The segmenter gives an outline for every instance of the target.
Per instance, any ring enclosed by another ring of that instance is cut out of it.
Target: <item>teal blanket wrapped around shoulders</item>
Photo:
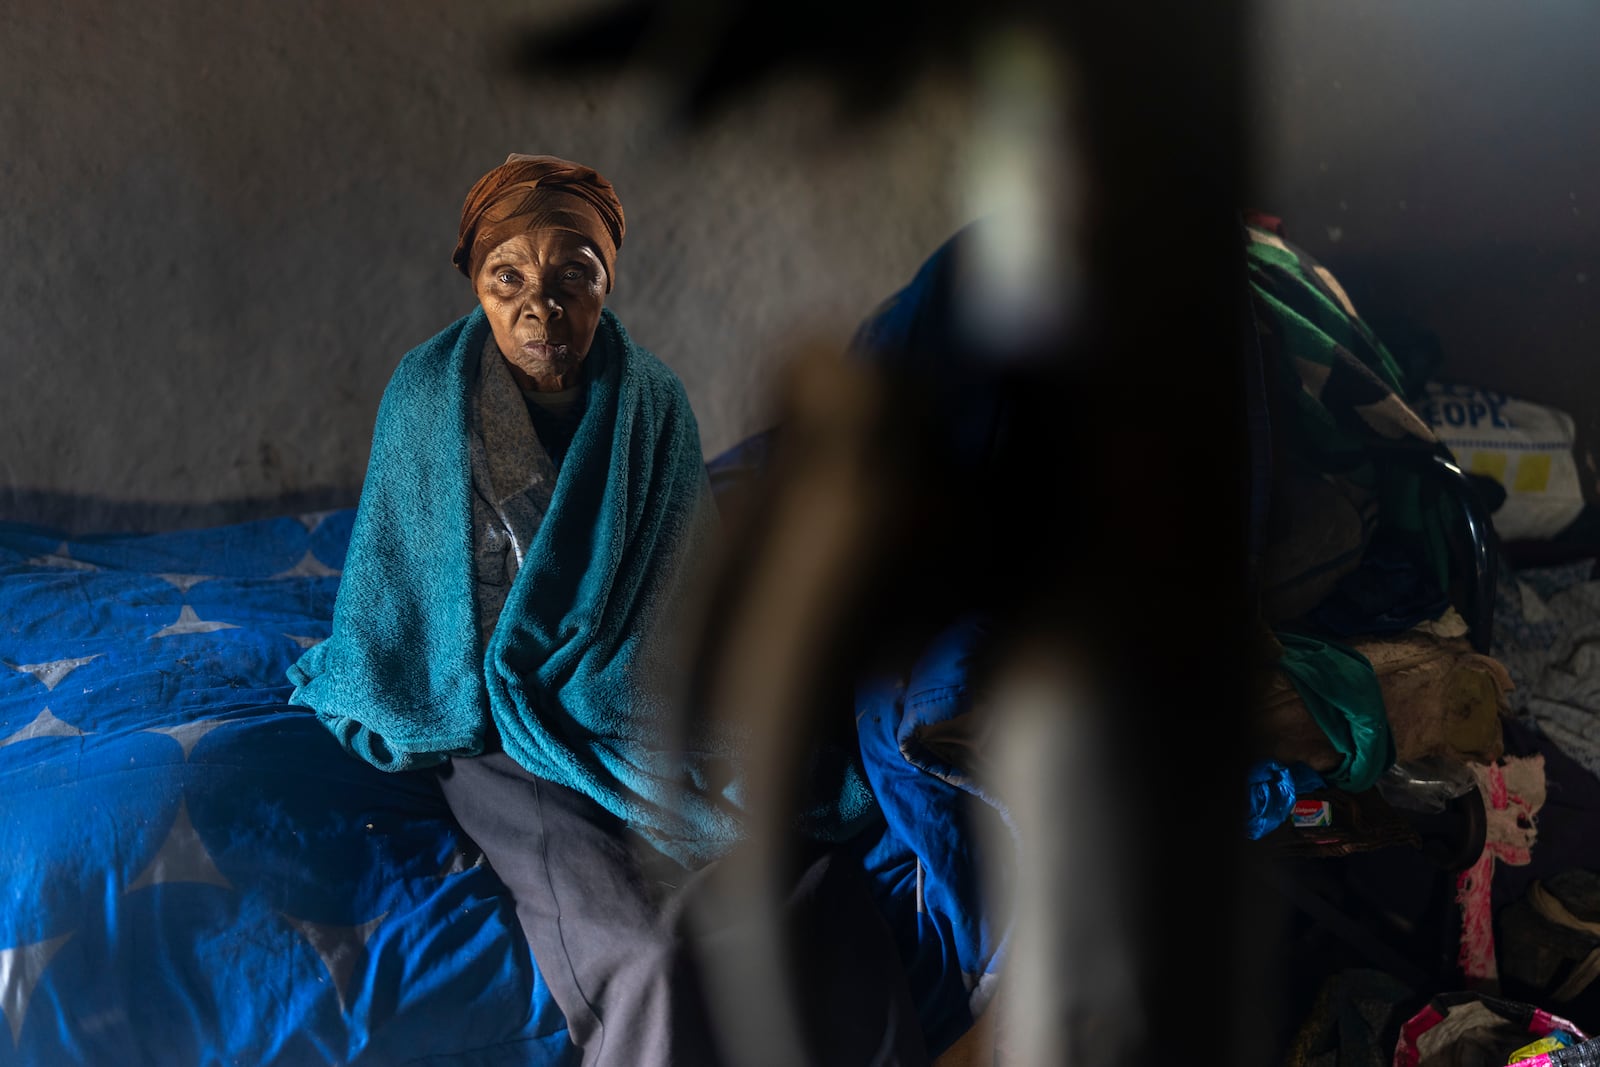
[[[507,753],[538,777],[580,790],[680,862],[698,865],[726,851],[739,835],[737,754],[732,740],[680,737],[672,687],[677,683],[666,641],[695,563],[716,524],[697,424],[680,380],[650,352],[634,344],[607,308],[588,356],[589,401],[560,469],[550,506],[524,558],[495,629],[483,648],[474,625],[470,435],[477,363],[489,332],[483,312],[476,309],[403,357],[383,395],[329,640],[310,649],[290,670],[294,703],[311,708],[350,752],[385,770],[406,770],[483,752],[492,720]]]

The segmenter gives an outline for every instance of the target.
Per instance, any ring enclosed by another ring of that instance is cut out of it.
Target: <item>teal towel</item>
[[[1279,664],[1302,699],[1306,707],[1342,758],[1339,766],[1321,776],[1330,785],[1351,793],[1371,788],[1396,759],[1395,745],[1380,684],[1370,662],[1356,649],[1338,641],[1286,630],[1274,631],[1283,649]]]
[[[489,333],[483,312],[475,310],[405,356],[384,393],[329,639],[309,650],[290,670],[294,703],[311,708],[349,751],[382,769],[399,771],[482,752],[491,716],[508,754],[534,774],[587,794],[681,863],[697,865],[725,852],[739,836],[737,753],[731,739],[680,736],[668,638],[692,565],[714,534],[715,515],[696,422],[679,378],[649,352],[634,344],[610,310],[605,310],[589,356],[589,399],[559,472],[551,505],[523,561],[495,630],[481,648],[474,621],[468,433],[476,362]]]

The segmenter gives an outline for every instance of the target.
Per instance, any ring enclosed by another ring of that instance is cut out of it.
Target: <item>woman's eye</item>
[[[501,271],[496,276],[496,280],[502,284],[507,285],[515,284],[518,279],[516,273],[509,271]]]
[[[573,282],[581,280],[583,276],[583,271],[572,268],[565,271],[562,276],[565,281]]]

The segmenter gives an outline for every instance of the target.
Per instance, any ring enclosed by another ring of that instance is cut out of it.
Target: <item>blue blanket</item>
[[[290,673],[297,685],[290,702],[310,707],[350,751],[383,770],[407,770],[482,751],[491,717],[509,754],[532,773],[587,794],[678,861],[695,866],[726,851],[738,838],[736,747],[725,737],[679,736],[664,629],[673,625],[689,571],[708,546],[714,515],[696,422],[678,377],[629,337],[611,311],[605,311],[588,358],[589,400],[559,472],[550,506],[527,552],[487,648],[481,647],[474,624],[469,431],[476,367],[489,331],[482,310],[475,310],[405,356],[384,393],[330,639],[307,652]]]

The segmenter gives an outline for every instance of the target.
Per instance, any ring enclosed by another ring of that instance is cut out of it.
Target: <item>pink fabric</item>
[[[1394,1067],[1418,1067],[1420,1056],[1417,1046],[1417,1039],[1425,1032],[1443,1020],[1444,1016],[1434,1005],[1430,1004],[1424,1007],[1402,1026],[1393,1061]]]
[[[1497,862],[1517,866],[1528,865],[1537,835],[1536,816],[1545,802],[1546,788],[1543,754],[1526,757],[1509,756],[1493,765],[1472,765],[1485,805],[1487,820],[1486,842],[1483,853],[1472,867],[1458,875],[1457,900],[1462,912],[1462,929],[1458,963],[1465,977],[1471,981],[1498,982],[1498,969],[1493,933],[1492,890],[1494,866]]]
[[[1464,976],[1470,980],[1485,981],[1499,978],[1493,934],[1491,896],[1494,857],[1488,847],[1472,867],[1460,873],[1457,879],[1457,900],[1462,917],[1458,964]]]

